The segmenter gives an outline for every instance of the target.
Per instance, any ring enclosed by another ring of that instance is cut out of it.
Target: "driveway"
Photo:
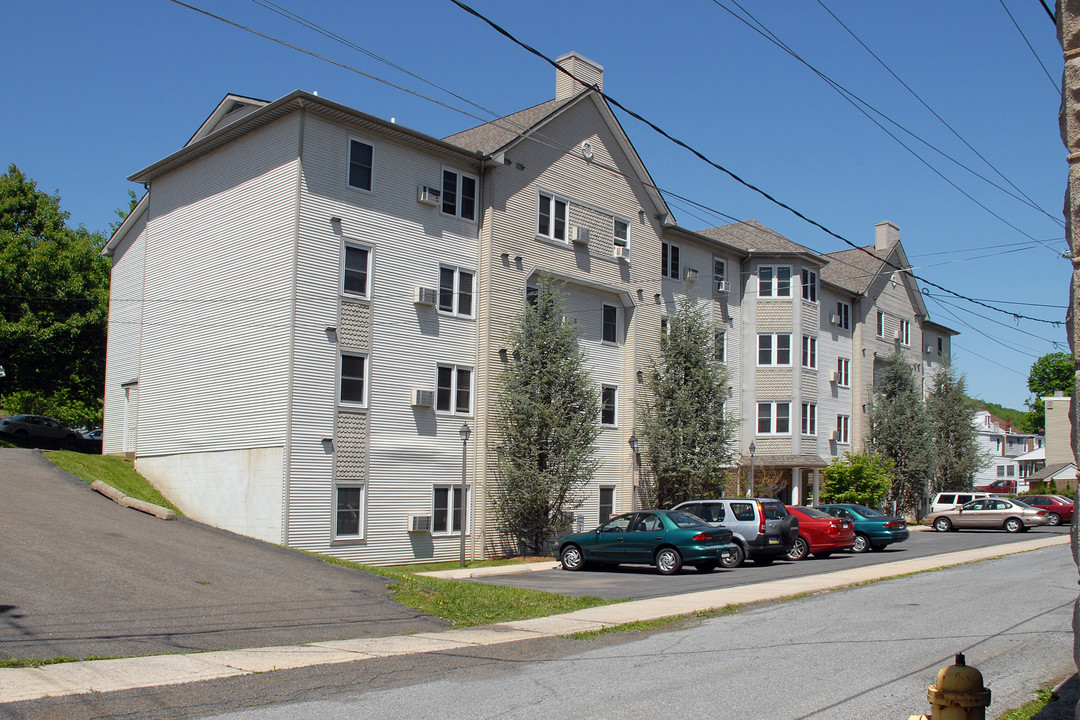
[[[0,448],[0,659],[140,655],[264,646],[419,632],[444,628],[448,623],[416,612],[389,599],[384,578],[327,564],[308,556],[183,519],[168,522],[117,505],[54,466],[35,450]]]

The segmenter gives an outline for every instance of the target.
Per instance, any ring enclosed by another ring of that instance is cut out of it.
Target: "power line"
[[[1016,20],[1005,4],[1003,0],[999,0],[1002,7],[1009,18],[1040,66],[1050,82],[1057,96],[1060,97],[1062,93],[1062,89],[1058,85],[1053,79],[1032,45]]]
[[[986,302],[993,302],[997,303],[1047,308],[1067,310],[1070,307],[1067,305],[1059,305],[1036,303],[1023,302],[1017,301],[1003,300],[981,299]],[[928,293],[924,293],[929,297],[936,297]]]

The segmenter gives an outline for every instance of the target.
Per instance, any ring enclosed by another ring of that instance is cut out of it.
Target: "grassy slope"
[[[126,457],[97,455],[68,451],[46,451],[45,456],[60,468],[78,477],[89,484],[95,481],[100,480],[116,488],[128,496],[168,508],[182,514],[144,478],[135,471],[132,460]]]

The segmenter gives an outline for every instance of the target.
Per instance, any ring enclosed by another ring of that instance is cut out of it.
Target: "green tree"
[[[703,312],[694,302],[682,303],[668,320],[668,331],[661,339],[660,357],[653,360],[645,382],[649,395],[639,408],[639,428],[652,480],[644,490],[643,504],[667,507],[695,498],[721,496],[725,486],[727,469],[731,467],[733,454],[732,439],[734,424],[725,411],[728,377],[723,365],[716,360],[718,338]]]
[[[894,465],[891,459],[875,454],[857,454],[845,453],[843,457],[835,459],[823,472],[824,480],[820,488],[820,497],[822,503],[853,503],[873,507],[878,505],[888,496],[893,480]]]
[[[958,376],[951,365],[945,365],[933,377],[930,391],[926,398],[926,410],[929,416],[936,458],[936,473],[928,492],[933,493],[948,490],[970,490],[976,473],[990,463],[990,457],[979,450],[977,430],[974,425],[974,417],[978,406],[965,394],[965,381],[962,376]]]
[[[1028,388],[1034,396],[1025,403],[1029,409],[1027,416],[1028,432],[1045,433],[1045,405],[1042,398],[1053,396],[1055,391],[1063,391],[1070,397],[1073,392],[1075,377],[1075,367],[1072,354],[1063,352],[1045,354],[1034,362],[1029,373]]]
[[[935,475],[935,458],[930,421],[923,402],[921,391],[906,357],[897,348],[875,375],[875,382],[868,409],[869,427],[867,449],[893,460],[894,466],[894,480],[887,500],[896,502],[900,513],[914,514]]]
[[[598,433],[599,397],[586,369],[584,355],[578,345],[574,325],[565,322],[559,287],[550,277],[541,276],[536,293],[517,320],[509,337],[512,353],[502,377],[502,391],[497,400],[494,430],[501,438],[497,453],[498,488],[494,494],[495,511],[502,531],[524,543],[529,553],[539,554],[550,537],[565,525],[563,514],[579,507],[584,499],[582,492],[598,465],[592,454]]]
[[[83,228],[71,229],[67,223],[70,215],[60,209],[60,198],[37,190],[36,184],[12,164],[0,179],[0,362],[7,375],[0,379],[0,407],[8,413],[31,412],[53,415],[72,424],[95,424],[101,421],[110,264],[100,253],[106,238]]]

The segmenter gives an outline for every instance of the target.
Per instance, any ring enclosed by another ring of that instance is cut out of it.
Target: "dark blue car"
[[[856,504],[828,504],[815,507],[835,517],[853,520],[855,535],[852,551],[861,553],[869,550],[880,551],[890,544],[905,541],[910,535],[906,521],[901,518],[887,516],[877,510]]]

